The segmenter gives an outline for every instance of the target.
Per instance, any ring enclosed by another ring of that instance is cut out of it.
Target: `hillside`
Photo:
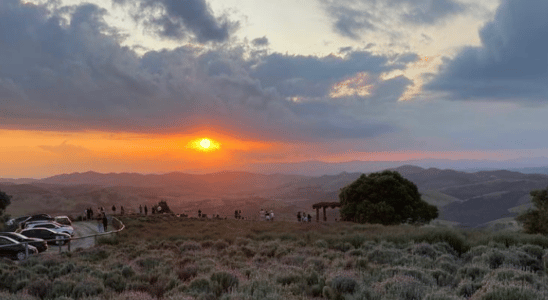
[[[192,215],[201,209],[204,213],[232,217],[235,210],[242,210],[244,217],[255,218],[260,209],[275,209],[279,217],[292,220],[297,211],[304,211],[315,216],[315,211],[311,209],[312,204],[324,201],[337,201],[339,190],[359,177],[361,173],[341,173],[337,175],[325,175],[316,177],[278,174],[268,175],[245,172],[224,172],[202,175],[179,173],[157,174],[117,173],[104,174],[92,172],[64,174],[20,184],[9,182],[0,182],[0,189],[15,197],[7,212],[16,215],[39,212],[79,215],[87,207],[122,205],[129,211],[137,211],[140,205],[152,205],[165,199],[175,211]],[[536,174],[524,174],[517,172],[502,170],[469,173],[452,170],[445,170],[405,165],[394,169],[416,184],[425,201],[435,205],[441,210],[440,218],[464,226],[475,227],[501,218],[514,217],[521,208],[530,206],[529,192],[534,189],[541,189],[548,186],[548,175]],[[327,210],[329,221],[337,218],[338,210]]]

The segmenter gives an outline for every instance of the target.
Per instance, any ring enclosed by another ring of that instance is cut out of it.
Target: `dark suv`
[[[48,244],[64,245],[71,237],[69,234],[62,233],[58,233],[49,229],[43,228],[33,228],[31,229],[27,229],[20,231],[21,234],[27,237],[39,238],[47,241]]]
[[[4,236],[0,236],[0,257],[8,257],[12,259],[20,260],[24,260],[26,257],[26,252],[25,245],[18,242],[14,240]],[[31,255],[38,253],[38,250],[34,246],[28,245],[28,254]]]
[[[19,233],[11,232],[0,232],[0,236],[4,236],[12,239],[18,242],[22,243],[27,242],[31,245],[37,248],[38,252],[42,252],[47,250],[48,248],[47,244],[43,239],[37,238],[33,238],[25,236]]]

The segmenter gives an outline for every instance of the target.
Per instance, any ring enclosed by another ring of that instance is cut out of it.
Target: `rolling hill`
[[[174,211],[193,214],[200,208],[204,213],[231,216],[235,209],[241,209],[244,215],[252,219],[260,208],[276,209],[280,217],[291,218],[298,211],[307,211],[313,214],[312,204],[323,201],[337,201],[339,190],[359,177],[361,173],[341,173],[336,175],[310,176],[276,174],[268,175],[245,172],[224,172],[200,175],[180,173],[161,174],[113,173],[104,174],[92,172],[59,175],[39,180],[27,180],[23,182],[0,180],[0,189],[14,196],[7,212],[13,215],[40,212],[78,215],[87,207],[122,205],[126,207],[126,211],[136,211],[139,205],[151,205],[166,199]],[[440,218],[464,226],[475,227],[503,218],[514,217],[519,209],[530,206],[529,192],[534,189],[541,189],[548,186],[548,175],[523,173],[501,170],[469,173],[447,169],[425,168],[407,165],[393,168],[417,185],[425,201],[435,205],[441,210]],[[337,210],[327,210],[331,219],[336,218]]]

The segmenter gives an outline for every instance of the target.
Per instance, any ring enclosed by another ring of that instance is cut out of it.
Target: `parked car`
[[[38,238],[46,240],[48,244],[64,245],[70,238],[70,235],[65,233],[59,233],[47,228],[34,228],[30,229],[25,229],[20,232],[23,235],[29,237]]]
[[[32,222],[35,221],[54,221],[54,218],[47,214],[38,214],[36,215],[30,216],[30,217],[22,221],[21,222],[21,228],[25,228],[26,223]]]
[[[15,225],[17,226],[20,222],[24,221],[29,218],[31,217],[29,216],[22,216],[20,217],[8,220],[6,223],[6,225],[10,226]]]
[[[45,222],[41,221],[43,222],[37,222],[27,223],[25,229],[38,228],[47,228],[59,233],[64,233],[68,234],[71,236],[75,235],[74,234],[74,230],[72,226],[63,225],[55,222]]]
[[[8,257],[12,259],[20,260],[24,260],[26,257],[26,247],[25,245],[14,240],[8,237],[0,236],[0,257]],[[28,245],[28,254],[33,255],[39,253],[35,246]]]
[[[72,226],[72,222],[68,216],[56,216],[54,219],[54,221],[60,224],[65,225]]]
[[[37,248],[38,252],[42,252],[47,250],[48,248],[47,243],[43,239],[37,238],[33,238],[25,236],[19,233],[9,232],[0,232],[0,236],[4,236],[12,239],[20,243],[27,242],[31,245]]]

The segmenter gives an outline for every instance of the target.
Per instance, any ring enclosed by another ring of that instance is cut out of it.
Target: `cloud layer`
[[[441,23],[448,18],[465,12],[468,8],[460,2],[453,0],[347,0],[321,0],[328,15],[333,19],[333,30],[343,36],[354,39],[360,39],[361,34],[371,31],[378,31],[385,32],[390,28],[392,29],[399,26],[408,25],[433,25]]]
[[[110,33],[117,32],[103,21],[105,11],[90,3],[65,9],[70,12],[70,23],[43,7],[22,3],[17,0],[7,0],[0,3],[0,122],[4,128],[28,128],[44,130],[92,130],[150,132],[177,132],[199,127],[214,127],[246,136],[283,140],[295,140],[370,137],[399,129],[374,117],[364,118],[352,117],[343,104],[355,105],[361,101],[395,102],[410,82],[401,78],[386,80],[379,79],[382,73],[404,68],[405,64],[418,58],[413,54],[381,56],[364,51],[349,51],[345,57],[294,56],[255,50],[242,43],[224,43],[207,47],[183,46],[173,50],[151,51],[141,57],[129,48],[120,46],[119,37]],[[214,19],[203,1],[174,2],[163,0],[156,2],[141,2],[144,6],[163,5],[166,12],[160,15],[173,21],[181,35],[192,34],[202,41],[227,39],[224,23]],[[359,73],[368,74],[373,89],[366,99],[355,95],[334,101],[329,97],[330,89],[339,82],[354,77]],[[269,43],[265,37],[252,42],[263,47]],[[294,97],[307,101],[291,101]],[[168,35],[165,30],[159,35]]]
[[[546,102],[548,98],[548,25],[548,2],[540,1],[504,0],[497,10],[494,20],[486,24],[480,31],[480,35],[482,43],[482,47],[468,47],[452,60],[447,60],[438,76],[425,86],[427,90],[446,92],[449,98],[457,100],[512,101],[527,104]]]

